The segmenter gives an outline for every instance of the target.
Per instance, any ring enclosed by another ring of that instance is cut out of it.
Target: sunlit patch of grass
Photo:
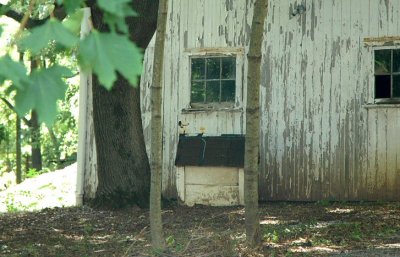
[[[360,242],[368,238],[375,236],[375,237],[382,233],[386,236],[391,233],[395,232],[394,228],[391,230],[386,228],[379,231],[370,231],[369,228],[363,227],[363,224],[359,222],[342,222],[338,221],[326,222],[319,222],[313,219],[305,222],[300,222],[297,224],[287,224],[283,223],[279,224],[270,224],[262,226],[263,238],[265,242],[272,244],[278,244],[289,245],[293,247],[328,247],[341,248],[354,243]]]
[[[260,225],[276,225],[282,222],[275,217],[267,216],[260,220]]]
[[[329,208],[327,210],[328,213],[343,214],[348,214],[354,212],[354,209],[350,208],[337,208],[333,209]]]
[[[294,240],[298,240],[300,236],[301,237],[309,237],[313,230],[314,221],[310,221],[306,223],[300,223],[295,224],[291,224],[291,225],[283,223],[262,226],[263,236],[264,241],[268,242],[277,243],[293,243]]]

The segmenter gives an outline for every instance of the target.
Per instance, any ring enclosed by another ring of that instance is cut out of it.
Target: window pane
[[[375,74],[379,75],[384,74],[389,74],[391,71],[391,50],[376,50],[375,53]]]
[[[220,59],[222,58],[208,58],[206,59],[207,65],[207,79],[220,79]]]
[[[190,60],[192,61],[191,68],[191,72],[192,80],[197,80],[204,79],[205,77],[205,59],[203,58],[194,58]]]
[[[208,81],[206,84],[206,102],[210,103],[211,102],[219,102],[220,88],[220,82],[218,81]]]
[[[379,76],[375,76],[375,98],[390,98],[391,96],[391,87],[390,89],[391,80],[390,75],[381,75]]]
[[[222,79],[235,79],[236,69],[236,62],[235,58],[234,58],[228,57],[230,58],[222,58]]]
[[[235,100],[235,82],[234,80],[231,80],[227,81],[222,81],[221,94],[221,102],[234,102]]]
[[[400,72],[400,49],[398,50],[393,50],[393,72]]]
[[[191,93],[191,102],[194,103],[202,103],[205,101],[205,97],[204,82],[192,82]]]
[[[391,97],[400,97],[400,75],[394,75],[393,78],[393,96]]]

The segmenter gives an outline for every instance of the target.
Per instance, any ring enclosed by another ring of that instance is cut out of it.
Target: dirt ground
[[[240,207],[213,207],[197,206],[190,208],[173,204],[163,209],[163,215],[166,241],[169,251],[159,256],[287,256],[400,256],[400,203],[336,203],[321,202],[317,203],[265,203],[260,208],[262,243],[259,248],[251,250],[246,248],[244,242],[244,209]],[[149,244],[149,234],[148,211],[135,208],[120,210],[95,210],[88,207],[81,208],[65,208],[47,209],[37,212],[0,214],[0,256],[150,256],[154,256]]]

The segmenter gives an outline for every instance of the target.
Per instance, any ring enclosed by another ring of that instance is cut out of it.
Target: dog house
[[[175,163],[177,167],[176,181],[178,196],[181,201],[187,205],[192,206],[195,204],[200,204],[216,206],[237,205],[243,204],[243,177],[244,155],[244,136],[238,135],[204,136],[200,134],[196,136],[192,136],[180,135]]]

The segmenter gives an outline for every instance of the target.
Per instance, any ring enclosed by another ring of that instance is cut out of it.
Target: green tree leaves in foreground
[[[46,8],[50,10],[63,9],[67,15],[63,22],[57,19],[57,15],[50,13],[44,15],[46,22],[39,23],[29,31],[24,28],[27,23],[26,18],[37,20],[29,10],[21,15],[21,28],[13,42],[18,47],[20,52],[28,52],[33,60],[42,60],[51,55],[55,55],[66,52],[78,57],[78,63],[85,72],[92,72],[98,76],[100,82],[106,89],[110,90],[117,78],[117,74],[121,75],[134,87],[137,83],[137,79],[142,70],[142,52],[129,38],[128,26],[125,22],[125,17],[137,15],[129,4],[130,0],[116,0],[112,1],[98,0],[98,5],[105,13],[104,21],[108,24],[111,32],[101,32],[94,30],[83,40],[79,40],[80,25],[83,16],[80,8],[84,6],[84,0],[55,0],[53,8]],[[65,79],[72,76],[73,72],[69,68],[48,60],[48,65],[30,73],[22,61],[19,62],[13,59],[11,53],[0,57],[0,85],[8,87],[7,93],[15,91],[15,107],[20,116],[24,116],[32,109],[37,111],[40,121],[50,125],[54,122],[57,113],[56,102],[64,97],[66,88]],[[12,0],[5,8],[11,10],[15,7]],[[41,2],[33,7],[37,9],[46,3]],[[33,6],[36,1],[30,1]],[[2,29],[0,24],[0,34]]]
[[[34,109],[46,124],[51,124],[57,113],[57,108],[56,101],[64,99],[67,86],[61,78],[73,75],[68,68],[56,65],[54,65],[47,69],[38,69],[33,71],[30,75],[29,83],[24,83],[24,89],[17,89],[18,93],[15,98],[16,109],[18,113],[26,113],[30,110]]]
[[[102,33],[94,30],[87,38],[83,40],[79,48],[79,62],[83,69],[87,70],[92,69],[98,77],[100,82],[105,88],[110,89],[117,78],[116,73],[117,71],[128,80],[131,85],[136,85],[138,76],[140,75],[142,68],[142,56],[140,51],[137,47],[132,47],[132,43],[127,36],[119,35],[112,33]]]
[[[75,35],[68,29],[59,21],[54,18],[51,18],[43,25],[33,29],[31,34],[22,39],[20,45],[23,50],[30,50],[33,55],[37,55],[52,42],[57,43],[65,47],[70,48],[74,47],[77,43],[78,37]]]

